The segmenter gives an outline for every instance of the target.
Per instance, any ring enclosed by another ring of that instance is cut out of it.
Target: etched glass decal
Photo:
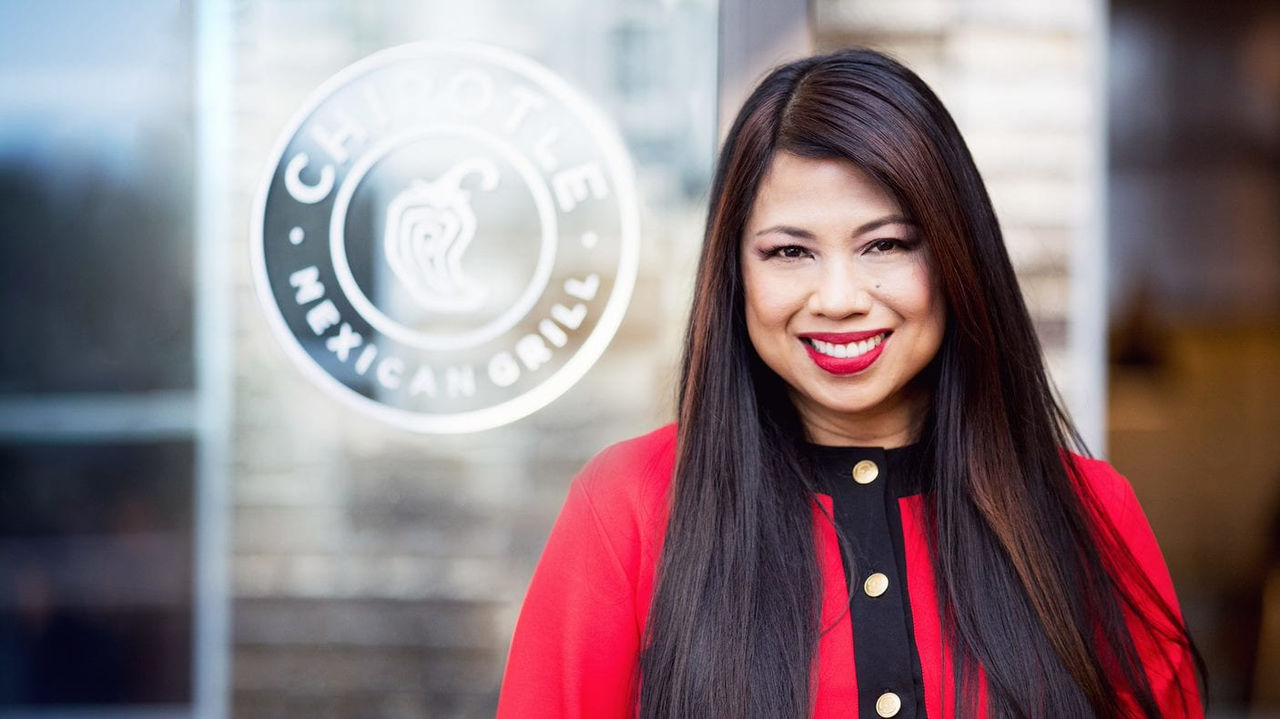
[[[493,47],[465,44],[416,44],[379,52],[338,73],[313,94],[278,142],[253,215],[253,259],[258,289],[274,331],[303,370],[318,384],[352,406],[404,428],[437,433],[476,431],[511,422],[548,404],[584,375],[617,331],[635,282],[639,234],[633,174],[625,148],[604,116],[560,78],[527,58]]]

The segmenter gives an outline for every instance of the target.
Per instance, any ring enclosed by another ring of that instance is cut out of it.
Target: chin
[[[793,402],[798,402],[832,415],[846,417],[852,420],[861,417],[874,415],[878,409],[887,408],[889,397],[881,397],[853,396],[843,397],[824,393],[821,397],[813,392],[798,393],[792,392]]]

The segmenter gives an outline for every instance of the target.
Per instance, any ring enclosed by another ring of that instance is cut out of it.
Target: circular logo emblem
[[[633,289],[638,260],[639,228],[632,168],[623,144],[599,111],[550,70],[509,51],[479,45],[417,44],[380,51],[339,72],[312,95],[277,144],[253,214],[253,258],[258,290],[274,330],[307,374],[346,403],[403,428],[439,433],[476,431],[505,424],[542,408],[580,379],[601,354],[618,327]]]

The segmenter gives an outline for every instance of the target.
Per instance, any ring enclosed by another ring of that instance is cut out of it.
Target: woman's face
[[[785,381],[811,440],[825,444],[862,444],[891,447],[913,442],[930,398],[929,390],[912,382],[938,352],[944,333],[946,311],[926,244],[892,196],[848,160],[813,159],[779,151],[762,182],[744,232],[741,259],[745,293],[746,324],[752,344],[763,361]]]

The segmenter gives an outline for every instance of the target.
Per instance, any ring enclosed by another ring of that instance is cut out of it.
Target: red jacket
[[[675,427],[671,424],[650,434],[613,445],[596,456],[574,480],[533,577],[514,633],[498,707],[498,719],[579,718],[602,719],[634,717],[637,661],[667,522],[666,496],[675,460]],[[835,531],[829,519],[830,497],[816,495],[814,519],[824,591],[821,627],[837,626],[822,634],[814,667],[816,678],[814,719],[846,719],[857,716],[857,690],[848,591]],[[922,495],[899,498],[914,638],[918,649],[926,715],[931,718],[953,717],[950,665],[937,616],[933,576],[922,524]],[[1176,608],[1172,582],[1152,532],[1128,482],[1106,462],[1073,456],[1132,553],[1167,603]],[[1166,717],[1202,717],[1191,658],[1174,643],[1138,645],[1141,653],[1164,652],[1172,662],[1148,662],[1148,676]]]

